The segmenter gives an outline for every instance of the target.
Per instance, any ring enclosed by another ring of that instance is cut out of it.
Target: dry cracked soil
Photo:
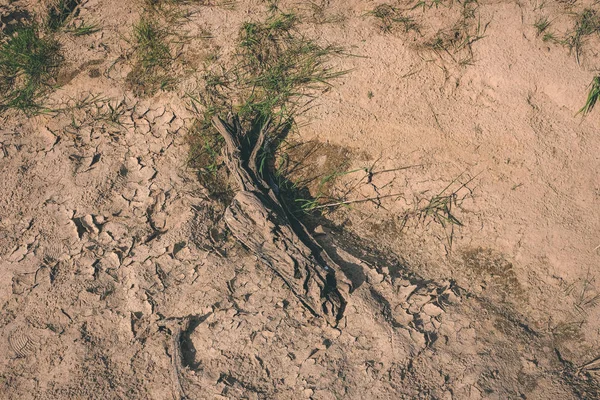
[[[576,115],[585,102],[590,82],[600,67],[600,38],[597,31],[583,37],[580,48],[566,43],[584,10],[600,11],[597,2],[524,0],[391,2],[345,0],[315,1],[149,1],[78,0],[62,28],[50,33],[60,45],[61,61],[57,78],[43,96],[44,110],[33,114],[5,108],[0,117],[0,399],[20,399],[600,399],[600,109]],[[346,71],[315,99],[282,146],[288,175],[319,208],[298,216],[335,264],[347,304],[337,323],[310,312],[282,277],[232,234],[223,219],[236,188],[226,174],[215,181],[223,190],[218,196],[190,161],[190,135],[204,111],[191,98],[217,60],[230,60],[243,22],[262,21],[273,12],[292,12],[300,17],[299,33],[324,43],[342,46],[346,53],[332,61],[332,68]],[[160,83],[140,79],[133,25],[150,12],[166,24],[172,61]],[[3,36],[22,19],[43,20],[49,1],[0,1]],[[543,17],[552,23],[540,31],[535,26]],[[88,32],[76,31],[86,24],[95,27]]]

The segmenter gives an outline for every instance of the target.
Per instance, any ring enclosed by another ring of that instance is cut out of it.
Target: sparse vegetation
[[[125,116],[132,113],[134,106],[130,105],[126,98],[116,99],[112,99],[99,94],[89,93],[85,93],[73,98],[69,98],[58,104],[48,107],[47,113],[54,116],[61,115],[70,120],[70,124],[64,127],[64,133],[74,138],[78,141],[84,128],[92,128],[97,131],[105,134],[109,137],[114,137],[117,133],[121,132],[124,127],[131,126],[127,121]]]
[[[567,39],[584,7],[574,0],[553,3],[541,1],[493,4],[468,0],[426,0],[359,2],[258,0],[244,3],[237,12],[205,8],[227,0],[137,0],[130,2],[5,0],[0,7],[0,160],[3,175],[0,218],[3,351],[0,390],[5,398],[232,398],[342,398],[368,396],[387,398],[553,397],[600,399],[600,320],[600,289],[595,274],[599,246],[595,200],[600,194],[594,173],[597,168],[597,102],[600,91],[596,33],[582,36],[578,47],[585,66],[578,69]],[[215,39],[203,40],[205,26],[214,29]],[[598,0],[584,2],[599,11]],[[481,186],[472,177],[482,170]],[[359,56],[346,59],[348,48]]]
[[[150,69],[159,66],[164,66],[171,58],[169,47],[165,42],[166,32],[158,23],[147,18],[142,18],[134,27],[134,37],[137,47],[138,57],[143,68]]]
[[[51,31],[56,31],[65,26],[72,17],[76,16],[77,8],[81,2],[80,0],[53,0],[48,8],[45,25]]]
[[[443,190],[443,191],[429,199],[426,205],[419,210],[420,217],[423,219],[431,218],[434,222],[438,223],[443,227],[455,225],[462,226],[463,224],[455,217],[453,209],[458,205],[458,191],[447,194],[448,187]]]
[[[379,21],[380,28],[385,32],[391,32],[401,26],[403,31],[406,32],[413,31],[419,33],[420,31],[420,27],[413,18],[405,15],[397,8],[389,4],[380,4],[366,14],[373,17]]]
[[[343,147],[311,141],[307,143],[284,143],[278,150],[276,155],[277,163],[274,174],[277,185],[281,188],[288,203],[293,203],[298,212],[309,214],[315,211],[330,211],[342,205],[349,193],[341,193],[336,184],[341,177],[362,171],[363,169],[348,170],[351,160],[350,150]],[[315,167],[315,161],[320,158],[324,159],[324,163],[318,167]]]
[[[579,14],[577,14],[574,29],[571,33],[567,34],[565,41],[566,45],[569,47],[570,51],[574,51],[579,64],[579,59],[582,49],[587,37],[595,33],[600,33],[600,18],[595,10],[590,8],[584,10]]]
[[[242,122],[252,125],[255,121],[273,118],[279,126],[287,125],[314,98],[315,94],[329,87],[329,81],[345,73],[328,66],[327,62],[331,56],[342,54],[342,49],[335,46],[321,46],[313,41],[293,32],[298,20],[294,14],[276,14],[262,23],[244,23],[240,32],[238,50],[235,56],[236,61],[234,67],[229,69],[221,65],[218,72],[209,72],[204,77],[204,88],[198,97],[193,97],[196,104],[200,103],[208,112],[207,117],[220,113],[233,112],[239,114]]]
[[[456,208],[460,209],[461,206],[466,199],[472,197],[473,193],[469,185],[476,177],[473,177],[461,183],[464,172],[451,182],[442,190],[434,196],[417,199],[414,210],[407,212],[403,217],[400,230],[403,230],[411,220],[418,223],[427,224],[433,222],[442,227],[445,235],[448,252],[452,247],[455,227],[459,227],[463,226],[462,222],[456,217]]]
[[[361,201],[368,201],[369,199],[348,200],[332,197],[332,191],[334,182],[339,178],[346,175],[361,171],[364,171],[362,169],[352,170],[350,171],[346,170],[347,165],[340,165],[334,169],[318,179],[318,184],[314,193],[306,198],[296,198],[295,201],[303,212],[308,213],[316,210],[327,209],[335,209],[336,207],[343,206]]]
[[[424,45],[432,50],[442,59],[445,59],[444,54],[448,56],[454,62],[460,65],[468,65],[472,64],[474,57],[472,49],[472,45],[476,42],[484,38],[487,25],[481,26],[480,20],[472,33],[462,24],[458,24],[453,28],[447,31],[441,31],[430,41]]]
[[[208,5],[213,3],[203,1],[157,0],[145,0],[140,18],[132,27],[131,42],[133,46],[133,52],[125,57],[132,60],[132,69],[128,76],[127,81],[135,94],[139,96],[151,96],[160,91],[168,91],[173,90],[182,77],[195,72],[197,68],[196,62],[201,56],[197,54],[188,46],[196,40],[211,39],[211,34],[202,28],[195,29],[193,33],[183,26],[190,23],[193,12],[189,7],[181,7],[190,4]]]
[[[317,24],[331,24],[340,22],[345,20],[345,15],[338,13],[329,13],[327,9],[329,4],[329,0],[321,0],[317,2],[312,2],[312,1],[308,3],[308,11],[310,22]]]
[[[83,36],[92,34],[97,32],[101,30],[100,26],[94,23],[90,24],[82,22],[79,24],[75,24],[67,28],[66,31],[73,34],[75,36]]]
[[[59,44],[48,36],[42,37],[35,24],[18,28],[0,45],[0,112],[10,108],[18,109],[27,113],[39,112],[42,108],[38,102],[39,98],[52,87],[61,58],[59,51]]]
[[[579,315],[587,316],[589,310],[600,304],[600,293],[596,287],[596,280],[589,269],[588,270],[586,276],[564,287],[565,294],[572,297],[574,301],[574,308]]]
[[[329,87],[329,81],[345,73],[327,66],[327,61],[333,55],[342,54],[342,49],[335,46],[322,46],[293,32],[298,18],[292,14],[279,14],[267,20],[265,24],[255,23],[247,23],[243,25],[240,35],[240,44],[238,58],[240,62],[237,68],[238,84],[244,99],[236,108],[242,118],[252,122],[257,119],[274,118],[282,124],[286,124],[297,115],[315,94]]]
[[[595,106],[600,95],[600,75],[593,78],[585,105],[579,110],[578,114],[585,116],[590,113]]]
[[[565,33],[561,35],[554,32],[550,32],[549,28],[551,24],[547,17],[540,17],[534,25],[537,31],[538,36],[543,34],[542,39],[545,42],[550,42],[562,45],[567,47],[571,53],[574,53],[578,64],[580,63],[580,58],[584,50],[584,46],[589,37],[595,34],[600,34],[600,17],[595,9],[591,8],[586,8],[578,13],[574,13],[575,21],[573,27]]]
[[[227,203],[231,198],[231,190],[227,181],[226,170],[222,168],[223,162],[220,158],[222,148],[224,144],[223,138],[215,131],[208,126],[209,118],[201,118],[196,120],[188,132],[188,142],[190,145],[188,165],[197,171],[198,178],[202,184],[208,191],[212,198]]]
[[[443,0],[424,0],[416,2],[410,9],[402,10],[389,4],[381,4],[367,14],[379,19],[382,30],[389,32],[403,25],[405,32],[414,31],[418,33],[420,37],[413,46],[418,49],[434,53],[437,59],[443,62],[440,68],[447,72],[447,63],[462,66],[473,64],[474,56],[471,45],[484,38],[489,22],[482,22],[477,12],[479,5],[476,0],[465,0],[457,3]],[[448,15],[445,20],[449,22],[440,28],[436,27],[434,31],[428,19],[432,9],[438,9],[443,7]]]
[[[168,32],[158,21],[147,16],[143,16],[133,28],[133,39],[135,47],[134,54],[135,60],[133,68],[128,77],[128,81],[137,95],[151,95],[159,90],[165,90],[173,84],[173,79],[170,74],[169,68],[173,59],[167,41]]]
[[[204,76],[204,87],[198,95],[192,95],[193,105],[202,116],[191,140],[207,160],[204,167],[205,172],[216,173],[214,159],[221,142],[205,139],[214,137],[215,132],[210,122],[213,115],[225,115],[230,112],[239,116],[240,122],[249,134],[248,141],[256,140],[257,129],[270,119],[272,128],[259,157],[261,171],[266,174],[273,169],[273,154],[294,124],[295,118],[303,112],[317,94],[328,88],[331,80],[345,73],[333,68],[328,63],[331,57],[342,55],[342,49],[335,46],[321,46],[316,42],[299,34],[295,29],[299,19],[295,14],[278,12],[262,22],[250,22],[243,24],[239,34],[238,47],[234,57],[234,65],[231,69],[221,65]]]
[[[551,23],[548,19],[548,17],[539,17],[534,24],[535,29],[536,28],[538,36],[542,34],[548,29],[551,24]]]
[[[431,1],[423,0],[419,0],[412,8],[413,10],[418,8],[422,8],[424,12],[426,9],[437,8],[441,5],[444,5],[444,0],[429,0]]]
[[[236,4],[236,0],[143,0],[146,8],[155,10],[156,11],[166,11],[169,13],[174,11],[171,6],[192,5],[213,6],[220,7],[226,9],[234,9]]]
[[[544,34],[542,40],[545,42],[560,43],[560,41],[556,36],[554,33],[550,32]]]
[[[196,169],[200,170],[201,173],[214,174],[218,168],[218,163],[219,151],[222,146],[223,142],[222,138],[210,129],[210,127],[203,125],[203,119],[195,121],[189,132],[190,138],[190,155],[189,164]]]
[[[460,19],[449,29],[442,29],[431,39],[425,42],[423,47],[432,51],[442,60],[449,60],[460,66],[465,66],[473,63],[474,57],[472,46],[474,43],[484,38],[489,22],[483,23],[477,16],[476,12],[478,5],[476,1],[466,1],[462,3]]]

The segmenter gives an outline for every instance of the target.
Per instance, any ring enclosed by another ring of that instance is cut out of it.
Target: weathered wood
[[[256,158],[264,143],[269,124],[264,124],[251,150],[243,146],[247,138],[238,120],[232,117],[228,122],[215,116],[213,123],[226,142],[225,153],[229,170],[236,180],[240,188],[225,213],[224,219],[232,234],[276,274],[282,279],[297,298],[313,315],[323,317],[333,326],[343,316],[346,301],[342,293],[346,291],[340,287],[336,272],[340,269],[327,255],[302,224],[289,213],[273,188],[269,186],[261,176],[257,167]]]

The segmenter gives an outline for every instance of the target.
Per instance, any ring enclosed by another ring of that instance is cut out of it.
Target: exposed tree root
[[[347,288],[341,288],[340,280],[335,273],[341,269],[331,259],[300,222],[288,210],[278,196],[276,184],[267,184],[259,172],[257,164],[257,157],[262,148],[270,126],[268,122],[264,124],[256,140],[250,143],[247,134],[236,117],[230,117],[228,122],[218,117],[213,117],[213,124],[225,140],[226,144],[225,152],[228,168],[237,181],[239,189],[225,213],[225,221],[233,235],[284,281],[297,298],[313,315],[325,318],[330,325],[335,325],[343,316],[346,303],[343,293],[347,293]]]

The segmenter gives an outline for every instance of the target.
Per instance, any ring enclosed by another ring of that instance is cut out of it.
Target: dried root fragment
[[[216,116],[212,122],[226,142],[225,152],[228,168],[237,181],[239,189],[225,213],[224,219],[232,234],[276,274],[282,279],[297,298],[313,315],[325,318],[333,326],[342,318],[346,304],[336,273],[339,269],[301,223],[290,214],[276,194],[276,188],[268,185],[258,172],[256,158],[264,143],[269,127],[269,123],[265,124],[250,149],[247,144],[247,136],[237,118],[231,116],[227,122]]]

